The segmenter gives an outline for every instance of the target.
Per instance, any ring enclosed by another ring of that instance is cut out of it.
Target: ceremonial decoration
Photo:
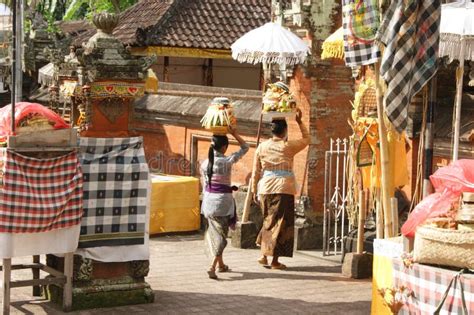
[[[263,98],[263,114],[272,116],[273,118],[294,116],[296,109],[296,102],[290,92],[289,88],[284,82],[278,82],[273,84],[269,84]]]
[[[202,126],[215,134],[219,134],[223,135],[227,134],[229,126],[236,126],[236,119],[233,112],[233,106],[227,97],[218,97],[214,98],[205,115],[201,120]]]

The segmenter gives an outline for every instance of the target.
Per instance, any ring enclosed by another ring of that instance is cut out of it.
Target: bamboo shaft
[[[457,161],[459,157],[459,151],[460,129],[460,122],[461,114],[462,98],[463,86],[464,66],[465,44],[465,40],[463,37],[461,40],[461,45],[460,54],[462,57],[459,62],[459,66],[456,73],[457,78],[456,93],[455,106],[454,129],[454,138],[453,157],[453,161]]]
[[[364,250],[364,236],[365,228],[364,228],[366,216],[366,208],[365,191],[360,189],[359,194],[359,210],[358,227],[357,248],[357,252],[358,254],[362,254]]]
[[[384,234],[385,238],[393,237],[393,225],[390,208],[391,208],[390,199],[393,195],[390,174],[389,153],[388,149],[387,132],[384,120],[383,95],[380,79],[380,62],[375,63],[375,74],[377,101],[378,124],[379,136],[381,167],[381,173],[382,199],[384,223]]]
[[[424,133],[424,147],[423,184],[423,198],[427,197],[427,196],[433,192],[433,188],[430,181],[430,175],[432,174],[433,162],[434,129],[434,112],[436,104],[437,90],[437,74],[431,80],[429,84],[428,108],[426,115],[426,125]]]
[[[398,236],[398,202],[397,198],[391,198],[391,213],[393,224],[393,234],[394,236]]]
[[[377,189],[376,194],[376,235],[377,239],[382,239],[384,236],[384,222],[382,206],[380,189]]]
[[[250,209],[252,202],[252,198],[253,194],[258,192],[254,192],[252,188],[253,186],[252,180],[250,180],[243,210],[242,219],[242,223],[248,222],[250,213]],[[256,147],[258,148],[261,139],[263,119],[263,112],[261,112],[260,115],[257,134],[257,138]],[[264,76],[263,89],[265,89],[267,83],[269,70],[270,72],[271,70],[271,66],[269,65],[265,65],[264,63],[263,67],[264,71]],[[262,111],[263,109],[263,102],[262,104]],[[252,169],[252,174],[253,172],[253,167]]]
[[[2,297],[3,295],[2,304],[2,311],[3,315],[7,315],[10,314],[10,296],[11,268],[11,259],[9,258],[7,259],[3,259],[3,266],[2,287]]]

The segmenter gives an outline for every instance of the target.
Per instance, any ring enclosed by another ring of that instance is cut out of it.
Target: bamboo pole
[[[244,205],[242,217],[242,223],[248,222],[250,213],[250,209],[252,201],[252,197],[254,193],[258,193],[253,191],[253,183],[251,178],[250,180]],[[266,84],[270,80],[271,70],[271,65],[263,63],[262,67],[264,71],[263,86],[263,91],[265,91]],[[263,118],[263,112],[261,111],[259,119],[258,130],[257,134],[256,149],[259,146],[261,138]],[[252,175],[253,173],[253,165],[252,167]],[[263,110],[263,103],[262,105],[262,110]]]
[[[463,85],[464,67],[465,45],[465,38],[461,37],[461,44],[459,66],[456,72],[457,81],[456,90],[455,108],[454,127],[454,136],[453,157],[453,161],[457,161],[459,157],[459,151],[460,129],[460,123],[461,113],[462,99]]]
[[[10,87],[11,89],[11,129],[12,135],[15,131],[15,115],[16,93],[16,82],[17,78],[16,77],[17,73],[16,70],[17,64],[16,55],[17,43],[16,39],[17,35],[17,4],[16,0],[13,0],[12,3],[12,57],[11,76],[12,78]]]
[[[398,202],[397,198],[393,197],[392,199],[391,197],[391,214],[393,225],[393,236],[398,236]]]
[[[381,196],[382,200],[384,223],[384,234],[385,238],[393,237],[393,224],[391,214],[391,208],[390,199],[393,195],[393,191],[391,191],[390,165],[387,136],[387,132],[384,120],[383,95],[380,79],[380,61],[375,64],[375,77],[377,101],[378,126],[380,150],[381,168],[381,182],[382,194]]]
[[[359,210],[358,227],[357,248],[357,254],[362,254],[364,250],[364,236],[365,228],[364,228],[366,216],[366,206],[365,191],[360,189],[359,194]]]
[[[423,190],[422,197],[424,198],[433,192],[433,188],[430,181],[430,175],[432,174],[433,162],[433,155],[434,133],[434,110],[436,105],[437,91],[437,74],[431,80],[429,84],[429,92],[428,107],[426,115],[426,125],[424,133],[422,136],[424,137],[424,154],[423,177]]]
[[[381,198],[381,189],[377,187],[375,195],[376,203],[375,205],[376,209],[376,239],[380,239],[384,238],[384,222]]]

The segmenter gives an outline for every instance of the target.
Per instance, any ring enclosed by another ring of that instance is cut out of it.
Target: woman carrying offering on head
[[[263,265],[268,265],[268,256],[272,256],[271,269],[283,269],[287,267],[279,262],[279,257],[293,257],[294,225],[296,184],[293,169],[293,159],[296,154],[304,149],[309,143],[309,133],[302,121],[302,113],[298,108],[296,117],[302,136],[300,140],[288,140],[288,127],[285,119],[272,121],[272,138],[260,144],[256,151],[251,182],[255,201],[258,194],[264,217],[263,225],[256,242],[261,246],[262,257],[257,261]]]
[[[246,143],[233,127],[229,126],[229,133],[236,139],[240,145],[240,150],[227,156],[225,154],[228,148],[229,141],[226,135],[214,135],[209,150],[208,159],[203,162],[201,166],[201,172],[203,180],[203,198],[201,211],[208,221],[208,227],[205,234],[205,242],[209,252],[214,257],[208,272],[209,278],[217,280],[216,269],[217,266],[219,272],[224,272],[229,271],[229,267],[223,263],[223,251],[227,244],[227,236],[230,224],[236,222],[235,204],[232,193],[237,188],[231,185],[231,179],[232,165],[241,159],[248,151],[249,147]]]

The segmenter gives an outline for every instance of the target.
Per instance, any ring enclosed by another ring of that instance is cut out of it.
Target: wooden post
[[[66,253],[64,259],[64,275],[66,279],[66,281],[63,287],[63,311],[67,312],[71,310],[72,306],[72,288],[73,266],[73,253]]]
[[[426,116],[426,127],[423,135],[424,139],[424,146],[423,185],[423,190],[422,197],[424,198],[433,192],[433,188],[430,181],[430,176],[433,170],[433,155],[434,133],[434,111],[436,106],[437,92],[437,74],[430,80],[429,87],[428,106]]]
[[[357,248],[357,254],[362,254],[364,250],[364,238],[366,213],[366,208],[365,191],[360,189],[359,194],[359,214],[358,227]]]
[[[393,236],[398,236],[398,199],[394,197],[392,198],[391,199],[391,214],[393,225]]]
[[[17,97],[16,95],[17,93],[16,88],[17,74],[16,70],[18,62],[22,63],[16,59],[17,54],[16,49],[17,51],[17,39],[16,41],[17,33],[17,26],[16,28],[17,20],[17,0],[12,0],[11,4],[12,10],[12,55],[11,76],[12,80],[10,85],[11,93],[11,130],[14,135],[15,129],[15,106]]]
[[[385,126],[384,117],[383,98],[383,94],[380,79],[380,61],[375,64],[375,79],[377,99],[378,126],[380,150],[381,168],[381,177],[382,199],[384,223],[384,234],[385,238],[389,238],[393,236],[393,225],[390,208],[390,199],[393,195],[390,174],[389,154],[388,150],[387,131]]]
[[[10,291],[11,269],[11,260],[12,259],[8,258],[7,259],[3,259],[3,275],[2,279],[3,289],[2,287],[3,298],[2,303],[3,315],[9,315],[10,313]]]
[[[41,287],[37,285],[35,286],[33,286],[33,293],[32,291],[33,296],[37,297],[41,296]],[[32,268],[33,278],[33,280],[37,280],[40,279],[40,272],[39,268]],[[34,255],[33,258],[33,263],[35,264],[39,264],[40,262],[40,256],[38,255]]]
[[[384,223],[381,197],[381,193],[379,188],[377,188],[376,191],[376,238],[379,239],[383,239],[384,237],[384,226],[383,221]]]
[[[462,99],[463,86],[464,68],[464,61],[466,41],[465,37],[461,37],[461,42],[459,66],[456,72],[456,77],[457,81],[456,86],[455,111],[455,115],[453,120],[454,124],[453,155],[452,160],[457,161],[459,157],[459,152],[460,130],[460,126]]]
[[[169,82],[169,58],[170,57],[166,56],[164,58],[163,76],[163,81],[165,82]]]
[[[252,180],[250,180],[244,206],[242,217],[242,223],[243,223],[247,222],[250,214],[250,209],[252,201],[252,197],[253,193],[257,193],[252,191],[252,187],[253,185]],[[263,90],[264,91],[267,83],[269,79],[268,75],[271,71],[271,65],[269,64],[265,64],[265,62],[262,66],[264,71]],[[257,149],[260,143],[263,118],[263,112],[261,111],[259,120],[256,147]],[[262,111],[263,109],[263,102],[262,104]],[[252,174],[253,172],[253,166],[252,168]]]
[[[250,213],[250,209],[252,201],[252,197],[253,193],[255,193],[252,188],[253,186],[252,179],[250,179],[247,193],[245,201],[244,206],[242,217],[242,223],[244,223],[248,221]],[[257,137],[256,148],[258,148],[260,142],[262,125],[263,119],[263,115],[261,112],[258,127]],[[252,168],[252,174],[253,172],[253,166]]]

